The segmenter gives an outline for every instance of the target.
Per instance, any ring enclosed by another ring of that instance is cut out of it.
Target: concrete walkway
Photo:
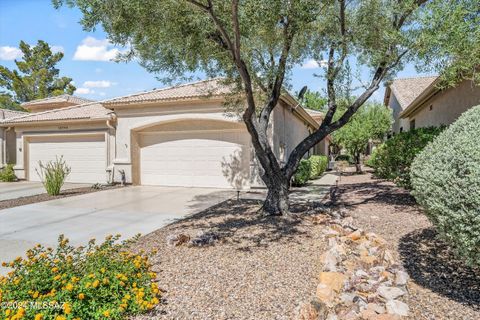
[[[331,188],[336,185],[338,178],[338,174],[335,172],[327,172],[320,177],[316,179],[308,181],[308,184],[302,187],[291,187],[290,199],[301,202],[322,202],[329,193]],[[241,193],[241,199],[247,199],[264,200],[266,196],[266,189],[254,189],[245,193]]]
[[[0,261],[8,261],[24,254],[26,250],[38,243],[48,246],[54,247],[60,234],[64,234],[75,245],[85,245],[91,237],[102,241],[109,234],[120,234],[125,238],[129,238],[139,233],[146,234],[164,226],[176,220],[200,211],[234,196],[234,191],[204,188],[156,187],[138,186],[103,191],[44,202],[2,210],[0,210]],[[0,273],[7,271],[0,268]]]
[[[41,194],[46,192],[44,187],[41,182],[18,181],[20,182],[0,182],[0,201]],[[87,187],[91,186],[91,184],[65,183],[61,190],[65,190],[77,188]]]

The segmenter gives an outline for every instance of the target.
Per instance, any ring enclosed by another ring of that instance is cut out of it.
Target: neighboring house
[[[396,133],[422,127],[447,125],[453,122],[465,111],[472,107],[480,104],[480,86],[476,85],[471,81],[467,80],[463,81],[456,86],[441,90],[437,86],[440,80],[438,77],[419,77],[415,78],[394,79],[386,89],[384,103],[393,109],[394,122],[392,130]]]
[[[14,164],[16,160],[15,146],[15,142],[16,136],[14,131],[9,127],[0,127],[0,141],[4,141],[6,142],[0,145],[0,167],[2,167],[2,164]],[[5,119],[9,119],[17,117],[24,115],[29,113],[19,111],[15,111],[7,109],[0,109],[0,121],[5,121]]]
[[[328,156],[330,153],[331,136],[329,134],[328,136],[314,147],[314,149],[313,153],[316,154],[320,154]],[[320,125],[322,122],[324,118],[324,113],[316,110],[306,108],[307,113]]]
[[[226,113],[224,104],[226,95],[231,91],[218,78],[184,85],[144,92],[100,102],[81,103],[59,108],[58,103],[65,103],[54,99],[33,102],[35,106],[52,107],[48,110],[32,113],[0,121],[0,127],[7,128],[16,134],[15,146],[16,154],[15,172],[19,178],[34,181],[40,180],[36,171],[39,161],[43,163],[62,155],[73,171],[66,181],[90,183],[120,181],[122,171],[128,183],[147,185],[229,188],[245,189],[262,185],[250,137],[240,116]],[[319,125],[298,103],[294,98],[287,94],[282,96],[272,115],[269,131],[272,148],[279,159],[284,162],[296,145]],[[2,139],[2,145],[11,144]],[[71,102],[77,98],[72,97],[67,100]],[[32,106],[31,101],[25,108]]]

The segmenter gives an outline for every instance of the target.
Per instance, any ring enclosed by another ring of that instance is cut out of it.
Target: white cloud
[[[1,47],[0,48],[0,60],[12,60],[20,58],[24,55],[23,54],[19,48],[7,46],[3,46]]]
[[[63,46],[54,45],[50,47],[52,52],[52,53],[56,53],[60,52],[64,53],[64,49]]]
[[[84,87],[91,88],[107,88],[117,84],[117,83],[105,80],[100,80],[98,81],[85,81],[83,85]]]
[[[89,88],[79,87],[81,88],[77,88],[75,92],[77,94],[85,95],[86,94],[93,94],[96,92],[94,91]]]
[[[100,97],[101,95],[102,97],[106,95],[106,93],[104,92],[100,92],[98,93]]]
[[[322,67],[324,67],[327,65],[327,61],[326,60],[322,60],[321,59],[320,64],[315,60],[313,59],[311,59],[307,61],[301,66],[301,68],[306,69],[314,69]]]
[[[74,54],[73,60],[92,61],[110,61],[114,59],[120,51],[119,49],[115,48],[109,48],[113,45],[106,39],[100,40],[90,36],[86,37],[79,46],[78,45]]]

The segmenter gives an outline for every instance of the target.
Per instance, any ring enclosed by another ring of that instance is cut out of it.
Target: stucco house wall
[[[408,119],[401,119],[409,122],[415,120],[415,127],[418,128],[422,127],[446,125],[453,123],[461,114],[472,107],[480,104],[480,86],[476,86],[470,81],[464,81],[454,88],[451,88],[444,91],[440,91],[423,103],[417,111],[408,117]]]
[[[400,113],[403,111],[395,95],[391,93],[389,100],[389,106],[392,110],[392,114],[394,119],[394,122],[392,126],[392,130],[394,133],[398,133],[401,131],[407,131],[409,127],[409,123],[408,120],[400,118]]]

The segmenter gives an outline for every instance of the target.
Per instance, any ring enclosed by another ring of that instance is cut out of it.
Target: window
[[[410,130],[416,129],[415,128],[415,119],[412,119],[410,122]]]

